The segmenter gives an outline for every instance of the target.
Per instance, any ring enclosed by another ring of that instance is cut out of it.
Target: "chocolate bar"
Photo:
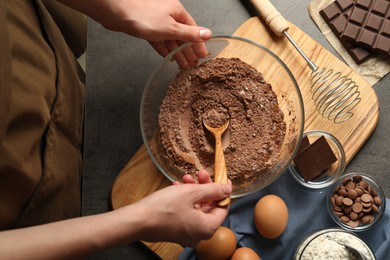
[[[328,5],[320,11],[320,14],[344,47],[358,65],[365,61],[365,60],[371,56],[371,52],[366,49],[355,44],[350,43],[341,37],[348,22],[348,20],[354,6],[354,0],[336,0]]]
[[[356,0],[356,2],[353,6],[347,23],[341,36],[342,39],[358,45],[375,52],[387,55],[390,55],[390,0]]]

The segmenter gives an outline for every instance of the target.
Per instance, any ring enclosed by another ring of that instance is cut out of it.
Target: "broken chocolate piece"
[[[322,174],[324,170],[325,170],[333,163],[337,161],[337,159],[327,141],[325,137],[321,136],[312,144],[305,149],[294,158],[294,162],[297,168],[306,182],[310,181]]]
[[[345,40],[341,37],[348,22],[349,16],[351,12],[354,5],[354,0],[336,0],[328,5],[320,11],[320,14],[344,47],[358,65],[365,61],[365,60],[371,56],[371,52],[362,47],[351,43]]]
[[[304,150],[310,145],[310,142],[307,135],[306,135],[302,138],[300,146],[298,150],[297,154],[299,154]]]
[[[390,2],[385,0],[357,0],[352,9],[347,23],[341,36],[341,38],[375,52],[387,55],[390,55]]]

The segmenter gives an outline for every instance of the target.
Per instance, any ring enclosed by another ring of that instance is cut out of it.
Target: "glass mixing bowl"
[[[300,144],[304,126],[304,109],[301,94],[296,81],[289,69],[275,54],[265,47],[244,38],[225,36],[214,37],[204,43],[209,54],[206,57],[199,60],[198,64],[220,57],[229,58],[238,58],[252,66],[262,73],[266,81],[272,85],[272,89],[276,93],[279,106],[284,113],[284,119],[286,123],[286,131],[278,159],[276,165],[267,172],[249,184],[241,185],[233,184],[233,189],[232,198],[240,197],[264,188],[278,178],[285,170],[289,165],[296,153]],[[188,43],[181,46],[168,55],[155,70],[148,80],[142,96],[140,112],[140,121],[142,135],[145,146],[152,160],[160,172],[172,181],[181,181],[176,170],[166,158],[162,154],[161,145],[158,139],[158,118],[160,105],[166,94],[169,84],[176,76],[179,73],[180,69],[174,59],[178,53],[186,53],[189,49],[193,48],[194,43]]]

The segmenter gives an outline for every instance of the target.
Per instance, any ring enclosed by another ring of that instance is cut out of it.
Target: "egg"
[[[269,239],[273,239],[280,236],[286,228],[288,223],[288,210],[287,206],[283,200],[279,197],[275,195],[271,194],[263,197],[258,201],[255,207],[254,212],[254,223],[259,233],[264,237]]]
[[[242,248],[238,248],[234,253],[231,258],[231,260],[260,260],[260,256],[253,250],[251,248],[245,247],[240,247]]]
[[[207,259],[214,260],[218,260],[227,259],[235,252],[236,248],[237,241],[234,232],[230,229],[224,226],[220,226],[211,238],[207,240],[202,240],[195,249],[197,257],[201,260]]]

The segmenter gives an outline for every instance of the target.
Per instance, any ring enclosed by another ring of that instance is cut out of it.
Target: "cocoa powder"
[[[259,178],[275,165],[286,131],[286,126],[283,113],[278,106],[277,97],[271,86],[255,68],[236,58],[220,58],[208,61],[194,68],[189,68],[180,72],[171,83],[160,108],[159,119],[159,140],[163,148],[163,152],[178,176],[190,173],[195,177],[197,172],[201,169],[206,169],[213,177],[214,155],[214,139],[205,129],[203,125],[203,120],[207,120],[210,125],[214,127],[220,126],[230,118],[230,124],[223,137],[223,143],[228,175],[234,184],[241,184]]]

